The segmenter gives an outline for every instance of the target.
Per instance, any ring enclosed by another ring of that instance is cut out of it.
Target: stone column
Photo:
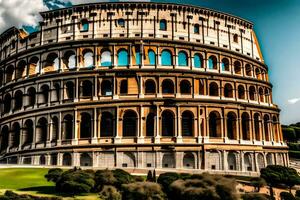
[[[121,122],[122,124],[122,120],[119,119],[119,113],[120,115],[119,111],[119,107],[116,107],[117,111],[116,112],[116,127],[115,125],[116,129],[116,135],[114,139],[114,143],[121,143],[122,136],[119,134],[121,134],[119,130],[120,124]],[[122,128],[122,125],[121,126]]]
[[[138,136],[137,143],[144,143],[144,139],[143,126],[143,122],[144,118],[143,120],[144,116],[143,118],[144,111],[144,107],[142,105],[139,110],[138,126]]]
[[[75,126],[73,134],[72,145],[76,145],[78,144],[78,140],[79,126],[80,120],[78,120],[77,111],[78,110],[75,110],[74,115],[74,128]]]
[[[96,108],[94,108],[93,115],[92,124],[93,124],[92,128],[93,126],[92,138],[91,142],[92,144],[96,144],[98,143],[97,134],[97,126],[98,122],[97,117],[97,112]]]
[[[157,104],[156,111],[156,128],[155,126],[156,130],[155,143],[160,143],[160,137],[161,139],[160,130],[160,126],[161,122],[160,124],[159,110],[159,106]]]
[[[177,111],[177,117],[175,118],[176,120],[175,124],[177,124],[177,128],[176,141],[177,143],[181,143],[183,142],[182,137],[182,130],[181,126],[182,126],[181,122],[180,107],[176,107]]]

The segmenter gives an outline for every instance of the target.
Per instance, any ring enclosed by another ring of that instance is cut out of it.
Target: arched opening
[[[180,93],[186,95],[191,94],[191,86],[190,81],[186,80],[182,80],[180,83]]]
[[[254,124],[255,138],[258,142],[259,141],[261,140],[260,131],[260,115],[257,113],[255,113],[254,116]]]
[[[72,81],[68,81],[66,84],[66,95],[68,100],[73,100],[75,96],[74,95],[74,87],[75,89],[74,84]]]
[[[81,22],[80,26],[81,30],[79,31],[83,32],[87,32],[89,29],[89,21],[86,19],[82,19]]]
[[[227,83],[226,83],[224,87],[224,96],[227,98],[233,98],[233,88],[231,84]]]
[[[107,50],[106,50],[102,52],[101,55],[101,66],[107,67],[105,66],[111,66],[112,64],[112,59],[111,52]]]
[[[237,74],[241,74],[241,63],[239,61],[235,61],[234,64],[234,73]]]
[[[237,162],[235,153],[231,152],[229,152],[227,157],[228,169],[231,170],[237,170]]]
[[[62,165],[65,166],[71,166],[72,164],[72,157],[70,153],[65,153],[63,154]]]
[[[260,102],[265,102],[265,98],[263,88],[259,88],[259,94]]]
[[[120,20],[119,18],[117,22],[120,27],[125,27],[125,20],[122,18],[120,18]]]
[[[68,51],[64,54],[63,59],[63,61],[66,67],[70,70],[75,69],[76,67],[76,55],[74,51]]]
[[[162,158],[162,168],[175,168],[176,166],[175,154],[173,153],[164,153],[163,157]]]
[[[271,103],[269,101],[270,93],[268,88],[265,88],[265,102],[267,103]]]
[[[222,71],[229,71],[230,69],[229,64],[229,60],[227,58],[223,58],[221,63],[221,67]]]
[[[237,118],[235,113],[233,112],[229,112],[227,115],[227,137],[232,140],[238,139],[237,138]]]
[[[128,94],[128,81],[124,79],[124,80],[121,81],[120,86],[120,94],[124,94],[122,95],[127,94]]]
[[[80,130],[80,139],[84,139],[91,138],[92,134],[92,119],[90,114],[83,112],[85,113],[81,113]]]
[[[233,37],[233,41],[236,43],[238,43],[238,34],[234,34]]]
[[[29,70],[28,72],[29,76],[35,75],[36,73],[40,73],[40,69],[39,58],[35,56],[31,58],[30,57],[29,64]]]
[[[104,80],[103,82],[102,80],[101,87],[101,95],[106,96],[111,96],[112,94],[112,88],[113,90],[112,86],[112,82],[109,80]]]
[[[62,140],[68,140],[72,139],[73,131],[73,116],[68,114],[69,115],[64,116],[63,121],[63,127]]]
[[[145,94],[155,94],[156,92],[156,84],[154,80],[148,79],[145,83]]]
[[[146,136],[149,137],[154,137],[155,117],[157,116],[153,113],[149,113],[146,119]]]
[[[214,56],[210,56],[208,60],[207,66],[208,64],[208,69],[218,69],[217,62],[217,58]]]
[[[252,69],[250,64],[246,64],[245,67],[247,77],[248,76],[252,76]]]
[[[210,111],[209,118],[209,136],[213,138],[220,138],[221,136],[221,117],[219,113],[215,111],[211,112]]]
[[[210,82],[209,89],[209,95],[212,96],[219,96],[219,88],[217,83],[213,82],[211,84]]]
[[[129,167],[127,168],[132,168],[136,167],[136,159],[134,154],[130,152],[124,152],[123,155],[123,160],[122,167],[126,168]]]
[[[1,87],[4,83],[3,81],[4,79],[4,74],[2,70],[0,68],[0,85]]]
[[[83,67],[86,68],[93,68],[94,66],[94,56],[92,51],[88,49],[87,49],[83,51]]]
[[[92,166],[93,164],[93,160],[91,156],[87,153],[82,153],[80,156],[80,166]]]
[[[250,153],[245,153],[244,156],[244,163],[246,171],[252,171],[252,158]]]
[[[15,103],[14,108],[14,110],[18,110],[22,109],[23,105],[23,92],[19,90],[17,91],[16,92],[14,98]]]
[[[268,153],[266,157],[267,165],[268,166],[269,165],[273,165],[273,155],[270,153]]]
[[[192,137],[194,134],[194,114],[190,111],[184,111],[182,114],[182,120],[181,118],[182,128],[182,136]]]
[[[39,164],[42,165],[46,165],[46,159],[45,155],[41,155],[39,159]]]
[[[159,24],[160,26],[159,25],[160,29],[160,30],[165,31],[167,30],[167,21],[165,19],[161,19]]]
[[[41,98],[41,103],[43,104],[47,104],[49,101],[49,86],[47,85],[42,85],[40,90]]]
[[[178,66],[188,66],[188,57],[186,52],[184,51],[180,51],[178,54]]]
[[[149,61],[149,65],[156,65],[156,55],[154,51],[153,50],[149,50],[148,53]]]
[[[120,49],[117,54],[118,56],[118,66],[128,66],[129,64],[128,51],[125,49]]]
[[[250,86],[249,89],[249,99],[253,101],[257,100],[256,99],[256,90],[254,86]]]
[[[11,65],[7,67],[6,70],[6,83],[8,83],[12,81],[13,79],[14,70],[14,66],[12,65]]]
[[[39,119],[36,127],[36,143],[45,143],[47,139],[48,131],[48,123],[46,118],[43,117]]]
[[[238,98],[241,99],[245,99],[245,89],[243,85],[239,85],[238,88]]]
[[[264,127],[265,139],[266,141],[270,141],[271,140],[270,136],[269,125],[270,119],[268,115],[265,115],[264,118]]]
[[[23,135],[22,139],[23,143],[23,146],[29,145],[29,144],[33,143],[33,133],[34,131],[33,124],[32,120],[26,120],[24,124],[23,131]]]
[[[50,165],[54,166],[57,165],[57,154],[51,154],[50,157]]]
[[[279,136],[278,138],[279,134],[278,129],[278,124],[279,124],[278,120],[276,116],[273,116],[272,124],[273,130],[274,140],[277,142],[279,142]]]
[[[163,111],[163,112],[161,116],[162,116],[162,136],[166,136],[171,137],[175,136],[175,117],[173,112],[168,110],[167,110]]]
[[[12,129],[10,141],[11,141],[11,147],[13,147],[14,148],[19,146],[20,144],[20,139],[21,129],[19,123],[18,124],[17,122],[13,124]]]
[[[244,112],[242,115],[242,136],[243,140],[250,140],[250,118],[248,113]]]
[[[199,26],[200,28],[199,24],[195,24],[194,27],[194,34],[199,34],[200,33],[200,29]]]
[[[59,129],[59,121],[57,117],[55,115],[52,119],[52,141],[56,141],[58,139]]]
[[[202,54],[196,53],[194,56],[194,67],[197,68],[203,68],[203,59],[201,55]]]
[[[60,85],[59,83],[55,83],[53,87],[54,87],[52,91],[52,93],[53,95],[51,100],[54,101],[58,101],[59,103],[60,99],[60,94],[61,90]]]
[[[45,73],[54,71],[59,70],[59,58],[57,54],[55,53],[52,53],[48,54],[43,68],[43,72]]]
[[[81,82],[81,91],[82,97],[89,98],[91,98],[93,95],[93,84],[92,82],[88,80],[85,80]]]
[[[3,126],[1,132],[1,144],[0,148],[1,146],[1,151],[6,150],[8,148],[9,140],[9,130],[8,126]]]
[[[202,78],[199,82],[199,93],[200,95],[204,95],[205,91],[205,83],[203,79]]]
[[[3,109],[4,113],[9,113],[11,109],[11,95],[10,94],[6,94],[3,101],[4,107],[4,111]]]
[[[257,159],[259,171],[263,168],[265,168],[265,165],[264,158],[263,154],[259,153],[257,156]]]
[[[257,79],[261,80],[261,73],[259,68],[256,68],[255,70],[255,74]]]
[[[36,101],[36,91],[34,87],[30,87],[27,91],[28,99],[28,105],[32,107],[35,105]]]
[[[26,69],[25,71],[26,67],[26,61],[23,60],[19,62],[17,66],[16,73],[16,78],[19,79],[20,79],[26,76]]]
[[[162,83],[162,93],[165,94],[174,94],[174,85],[173,81],[169,79],[165,79]]]
[[[141,55],[140,46],[138,45],[136,45],[134,46],[133,57],[135,57],[135,65],[141,65]]]
[[[127,110],[129,111],[126,111],[123,117],[123,137],[136,137],[137,135],[137,128],[138,118],[137,113],[131,110]]]
[[[164,66],[169,66],[173,65],[172,54],[170,50],[166,50],[166,49],[162,51],[161,54],[161,65]]]
[[[113,137],[114,135],[114,120],[113,115],[109,112],[103,112],[101,115],[101,122],[100,133],[101,137]]]
[[[195,156],[191,153],[185,153],[183,159],[183,167],[186,168],[190,169],[194,169],[196,168],[195,163]]]

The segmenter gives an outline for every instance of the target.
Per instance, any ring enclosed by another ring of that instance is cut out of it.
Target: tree
[[[122,186],[123,192],[123,199],[138,200],[163,200],[165,199],[165,195],[162,190],[160,185],[156,183],[150,182],[134,182],[136,183],[125,184]]]
[[[100,193],[99,194],[100,199],[105,200],[121,200],[122,198],[122,197],[119,191],[113,186],[104,186]]]
[[[116,181],[115,186],[119,189],[121,188],[122,184],[127,184],[133,182],[134,180],[133,176],[129,173],[121,169],[117,169],[112,171],[114,176],[116,179]]]
[[[154,168],[153,173],[153,182],[157,182],[156,176],[156,172]]]
[[[179,179],[180,179],[180,175],[177,173],[172,172],[168,172],[166,173],[160,174],[160,175],[157,180],[157,184],[158,183],[162,186],[164,191],[165,191],[168,196],[170,195],[170,190],[169,186],[175,181]]]
[[[251,184],[255,189],[256,192],[260,192],[260,188],[266,185],[266,181],[262,178],[258,177],[253,177],[255,178],[251,178]]]
[[[114,176],[113,172],[107,169],[105,170],[99,170],[95,172],[95,187],[96,191],[101,191],[105,185],[116,185],[114,184],[118,181],[117,180]]]
[[[282,131],[284,140],[291,142],[293,142],[297,141],[296,134],[295,130],[292,128],[288,126],[282,126]]]
[[[46,178],[48,182],[51,181],[55,183],[58,181],[63,172],[63,170],[59,168],[55,168],[53,169],[49,169],[48,173],[45,175],[45,179]]]
[[[280,195],[281,200],[296,200],[296,199],[291,193],[285,192],[281,192]]]
[[[146,181],[151,182],[153,181],[153,178],[151,170],[148,171],[148,172]]]
[[[268,200],[269,198],[265,195],[257,193],[245,193],[247,194],[243,194],[242,197],[243,200]]]

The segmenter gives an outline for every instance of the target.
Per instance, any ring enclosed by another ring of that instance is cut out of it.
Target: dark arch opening
[[[93,95],[93,86],[92,82],[88,80],[84,80],[83,82],[82,80],[82,88],[81,86],[82,92],[81,91],[82,97],[92,97]]]
[[[227,83],[226,85],[225,83],[224,90],[224,96],[228,98],[233,98],[233,88],[231,84]]]
[[[231,112],[230,111],[227,115],[227,137],[232,140],[237,139],[237,129],[236,131],[237,125],[237,118],[235,113]]]
[[[101,95],[106,96],[112,95],[112,82],[109,80],[104,80],[103,82],[102,80],[101,87]]]
[[[182,120],[181,118],[182,122],[181,120],[182,126],[182,136],[192,137],[194,134],[194,116],[192,112],[190,111],[184,111],[182,114]]]
[[[113,115],[109,112],[103,112],[101,116],[101,122],[100,133],[101,137],[113,137],[114,135],[114,120]]]
[[[123,137],[133,137],[137,136],[137,119],[138,119],[137,115],[134,111],[130,110],[128,111],[126,111],[123,117]]]
[[[243,140],[250,140],[250,118],[248,113],[243,113],[242,116],[242,132]]]
[[[45,143],[47,139],[48,127],[48,123],[46,118],[43,117],[39,119],[37,124],[36,137],[36,143]]]
[[[213,82],[211,84],[210,82],[209,88],[209,92],[210,96],[219,96],[219,88],[217,84],[218,83]]]
[[[66,115],[65,117],[64,115],[63,122],[63,131],[62,140],[68,140],[72,139],[73,131],[73,116],[71,115]]]
[[[155,123],[155,119],[156,115],[153,113],[149,113],[146,120],[146,136],[150,137],[154,137]]]
[[[168,110],[164,110],[166,111],[163,111],[162,116],[162,136],[167,136],[171,137],[175,136],[175,117],[173,112]]]
[[[210,137],[214,138],[219,137],[221,137],[221,118],[219,113],[215,111],[214,111],[209,114],[209,131],[210,131],[209,133]]]
[[[32,107],[35,105],[36,101],[36,92],[35,88],[31,87],[32,88],[29,88],[27,92],[28,96],[28,105]]]
[[[85,113],[81,113],[80,130],[80,139],[84,139],[91,138],[92,128],[92,123],[91,119],[92,121],[91,114],[83,112]]]
[[[154,81],[152,80],[147,80],[145,83],[145,93],[148,94],[155,94],[156,92],[156,85]]]
[[[173,81],[169,79],[165,79],[162,83],[162,93],[165,94],[174,94],[174,85]]]
[[[189,81],[187,80],[182,80],[180,83],[180,93],[183,94],[191,94],[191,85]]]

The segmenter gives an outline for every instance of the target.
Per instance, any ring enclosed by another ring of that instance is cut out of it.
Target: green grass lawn
[[[48,169],[42,168],[10,168],[6,169],[0,169],[0,193],[3,194],[6,190],[10,190],[14,191],[18,193],[24,193],[39,196],[56,196],[55,192],[54,183],[48,181],[43,177],[48,171]],[[89,200],[99,199],[96,194],[92,194],[84,196],[78,196],[75,198],[63,198],[66,199]]]

